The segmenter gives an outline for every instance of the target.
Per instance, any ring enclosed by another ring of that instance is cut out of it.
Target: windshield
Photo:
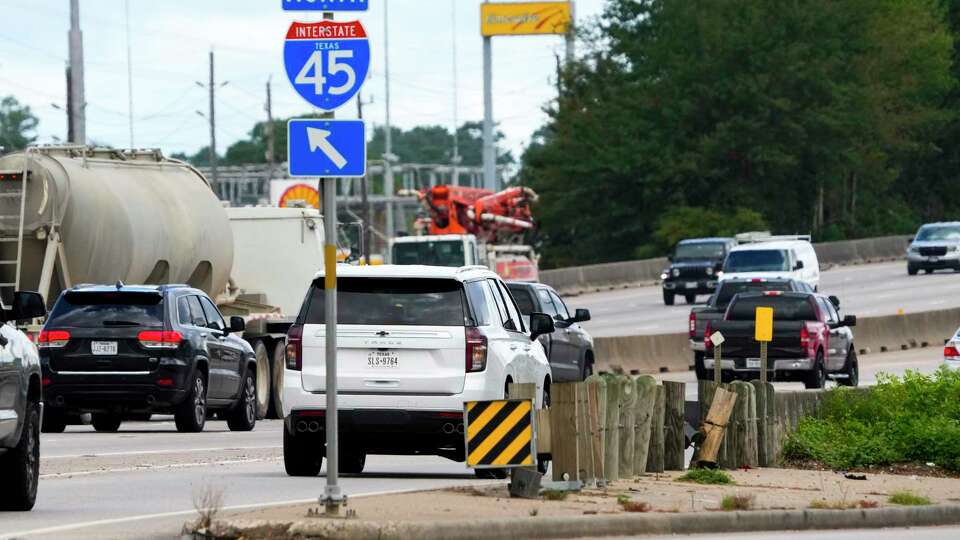
[[[454,267],[465,266],[463,241],[457,240],[440,240],[438,241],[428,241],[405,243],[395,243],[393,247],[392,259],[394,264],[404,265],[413,264]]]
[[[508,288],[515,300],[522,315],[528,316],[536,310],[530,289],[526,287],[513,285],[508,284]]]
[[[341,324],[374,325],[463,326],[470,323],[464,311],[462,283],[452,279],[392,278],[337,278],[337,322]],[[325,320],[325,292],[322,286],[313,285],[306,313],[303,319],[303,324],[323,324]]]
[[[719,242],[713,243],[706,243],[698,242],[696,243],[681,243],[677,245],[674,256],[674,260],[687,259],[719,259],[723,257],[724,253],[724,244]]]
[[[724,264],[724,272],[728,273],[743,272],[774,272],[789,271],[788,264],[788,259],[786,251],[769,249],[771,250],[754,250],[734,251],[729,254]]]
[[[726,316],[726,320],[755,320],[757,307],[773,307],[774,320],[789,321],[803,321],[816,320],[816,316],[811,303],[807,297],[770,296],[762,296],[738,299],[731,305]]]
[[[791,291],[790,283],[786,281],[727,281],[722,283],[717,293],[717,297],[715,306],[719,308],[725,308],[736,294],[743,292],[776,291]]]
[[[956,226],[924,226],[919,231],[916,237],[916,241],[960,241],[960,227]]]
[[[66,292],[57,302],[49,316],[47,326],[61,328],[141,327],[162,327],[164,323],[162,296],[157,293],[107,292],[74,292]]]

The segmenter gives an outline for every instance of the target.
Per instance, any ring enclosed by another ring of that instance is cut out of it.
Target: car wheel
[[[848,353],[847,359],[845,365],[844,372],[848,378],[836,379],[838,385],[854,387],[858,386],[859,380],[859,371],[858,360],[856,352],[852,347]]]
[[[689,294],[685,295],[685,300],[687,304],[694,304],[696,301],[696,295],[692,294]]]
[[[283,418],[283,393],[285,362],[286,348],[286,341],[282,339],[275,344],[272,357],[272,394],[273,412],[276,418]]]
[[[698,380],[710,380],[712,374],[708,373],[704,365],[704,353],[698,351],[694,353],[694,369],[696,376]]]
[[[507,478],[508,473],[508,469],[474,469],[475,476],[479,479],[503,479]]]
[[[0,478],[4,478],[3,487],[0,491],[0,510],[29,511],[35,505],[39,475],[40,445],[40,405],[34,403],[29,405],[26,411],[24,425],[17,446],[0,457]]]
[[[818,351],[815,359],[815,363],[814,367],[808,375],[804,382],[806,389],[820,389],[824,388],[826,381],[826,376],[822,351]]]
[[[318,475],[322,467],[324,452],[323,440],[319,437],[302,434],[298,436],[289,433],[288,429],[284,428],[283,443],[283,454],[285,471],[289,476],[300,477],[314,477]]]
[[[581,370],[580,381],[584,381],[588,377],[593,374],[593,366],[594,362],[592,356],[588,356],[584,361]]]
[[[48,407],[43,411],[42,433],[63,433],[67,424],[67,418],[65,413],[61,410]]]
[[[670,306],[674,305],[675,301],[675,296],[673,293],[669,293],[665,291],[663,293],[663,300],[665,305]]]
[[[264,384],[258,385],[256,389],[256,420],[265,419],[270,412],[270,407],[272,403],[270,397],[270,361],[266,345],[262,340],[257,340],[254,345],[254,352],[256,359],[256,381],[264,381]]]
[[[366,452],[346,446],[339,449],[339,472],[347,474],[362,474],[365,465]]]
[[[916,266],[908,264],[907,269],[908,275],[912,276],[917,275],[918,271],[918,269]]]
[[[177,408],[175,412],[175,423],[178,431],[183,432],[202,432],[207,418],[206,395],[206,391],[205,379],[202,373],[196,372],[190,391],[187,397]]]
[[[257,420],[258,404],[256,379],[253,373],[247,373],[244,380],[244,386],[240,398],[234,408],[228,414],[226,419],[228,427],[231,431],[253,431]]]
[[[99,432],[117,432],[122,422],[122,418],[119,414],[103,413],[94,413],[92,416],[92,424],[95,430]]]

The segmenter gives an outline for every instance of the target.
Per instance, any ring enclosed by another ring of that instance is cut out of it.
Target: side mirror
[[[798,260],[795,265],[794,270],[799,270],[804,268],[804,264],[803,261],[799,260]]]
[[[833,295],[832,295],[828,297],[833,306],[837,309],[841,308],[840,307],[840,301],[838,297]]]
[[[852,315],[846,315],[843,319],[842,326],[853,327],[857,325],[857,320],[856,316]]]
[[[669,262],[673,262],[674,258],[672,254],[668,255],[666,256],[668,257],[666,257]]]
[[[245,330],[245,321],[242,317],[238,316],[231,316],[229,324],[231,332],[241,332]]]
[[[9,321],[20,321],[43,317],[47,315],[44,299],[39,293],[30,291],[17,291],[14,295],[13,304],[11,308],[5,315],[5,319]]]
[[[575,314],[569,321],[571,323],[576,323],[583,322],[591,320],[590,310],[581,308],[580,309],[576,309]]]
[[[548,315],[544,313],[531,313],[530,318],[531,341],[535,341],[539,336],[549,334],[555,331],[555,324],[553,319]]]

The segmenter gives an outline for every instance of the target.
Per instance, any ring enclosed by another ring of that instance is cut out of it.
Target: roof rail
[[[457,268],[457,272],[459,273],[474,270],[491,270],[487,266],[481,265],[468,265]]]
[[[772,235],[767,231],[762,231],[758,232],[738,233],[735,238],[741,244],[778,241],[804,241],[811,242],[812,236],[808,234],[804,235]]]

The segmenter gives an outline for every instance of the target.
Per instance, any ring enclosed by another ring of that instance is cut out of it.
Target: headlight
[[[679,277],[680,273],[680,271],[678,268],[674,268],[673,270],[672,268],[672,273],[673,277]]]
[[[724,275],[724,272],[721,270],[716,272],[717,277],[720,278]]]
[[[669,277],[667,272],[662,272],[660,276],[661,280],[665,280]]]
[[[908,247],[908,252],[911,253],[917,253],[919,252],[919,248],[911,245],[911,246]]]
[[[714,271],[715,270],[711,267],[707,267],[709,268],[706,268],[706,275],[710,276],[713,275]]]

